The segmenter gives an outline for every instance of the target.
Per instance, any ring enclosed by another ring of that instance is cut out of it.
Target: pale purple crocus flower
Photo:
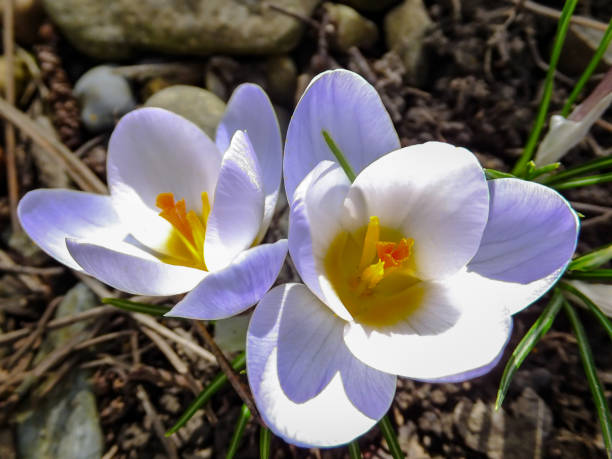
[[[575,249],[579,224],[576,214],[557,192],[540,184],[514,179],[487,181],[475,156],[465,149],[437,142],[402,148],[391,121],[373,87],[355,73],[339,70],[320,74],[307,89],[291,118],[285,147],[284,178],[290,205],[289,252],[304,283],[278,286],[265,295],[254,312],[247,337],[247,368],[250,385],[262,418],[275,434],[296,445],[326,447],[347,443],[371,428],[388,410],[395,394],[396,374],[420,380],[455,382],[485,374],[498,362],[512,330],[512,316],[543,295],[562,274]],[[321,132],[325,130],[342,152],[357,176],[352,184],[335,159]]]
[[[232,316],[254,305],[274,283],[286,256],[287,240],[259,245],[272,219],[280,187],[282,144],[278,122],[270,101],[261,88],[252,84],[243,84],[233,93],[213,141],[193,123],[171,112],[157,108],[142,108],[129,113],[120,120],[109,141],[107,165],[109,196],[62,189],[39,189],[27,193],[19,204],[18,213],[22,226],[31,238],[52,257],[71,268],[88,274],[117,289],[134,294],[167,296],[189,292],[168,315],[200,319],[217,319]]]

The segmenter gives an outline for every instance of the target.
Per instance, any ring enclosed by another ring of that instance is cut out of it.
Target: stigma
[[[159,216],[163,218],[171,224],[178,236],[193,258],[196,265],[206,270],[204,259],[204,248],[207,219],[210,213],[210,204],[207,192],[201,192],[202,208],[200,216],[193,210],[187,211],[185,200],[175,201],[173,193],[162,193],[157,196],[156,201],[156,206],[160,209]]]

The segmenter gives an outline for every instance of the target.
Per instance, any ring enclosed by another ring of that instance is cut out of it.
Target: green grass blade
[[[123,310],[134,312],[144,313],[156,316],[161,316],[170,311],[171,307],[136,302],[132,301],[114,298],[103,298],[102,301],[103,304],[109,304]]]
[[[603,169],[612,168],[612,155],[609,155],[602,158],[598,158],[575,167],[569,168],[559,173],[546,178],[543,182],[544,184],[549,185],[556,184],[586,173],[596,171],[600,171]]]
[[[566,273],[566,277],[572,279],[581,279],[595,281],[612,281],[612,269],[594,269],[589,271],[573,271]]]
[[[487,179],[490,180],[502,178],[515,178],[517,177],[512,174],[492,169],[484,168],[484,171]]]
[[[396,434],[387,415],[386,415],[379,421],[378,425],[388,445],[391,455],[395,459],[404,459],[405,455],[401,450]]]
[[[240,416],[236,425],[234,433],[230,441],[230,444],[226,455],[226,459],[233,459],[236,453],[241,442],[246,425],[251,415],[249,408],[244,404],[243,404],[241,408]]]
[[[592,300],[581,291],[572,285],[562,282],[558,285],[564,290],[571,293],[579,298],[589,309],[595,316],[602,326],[606,331],[612,340],[612,323],[610,320]]]
[[[612,458],[612,422],[610,418],[610,412],[602,385],[597,374],[590,346],[588,342],[584,328],[574,308],[566,301],[563,301],[564,309],[572,326],[577,342],[584,369],[593,398],[600,422],[603,438],[608,458]]]
[[[612,244],[610,244],[601,248],[581,256],[573,260],[568,267],[568,271],[588,271],[599,267],[612,259]]]
[[[580,93],[596,68],[607,49],[612,39],[612,19],[611,19],[595,53],[574,88],[565,104],[561,112],[562,117],[566,117],[570,113],[572,106],[577,97]]]
[[[323,130],[322,134],[328,146],[334,155],[340,165],[349,179],[351,183],[355,181],[356,175],[346,158],[340,149],[331,137],[327,131]]]
[[[270,455],[271,441],[271,432],[268,428],[261,426],[260,429],[259,443],[260,459],[269,459]]]
[[[612,182],[612,172],[604,174],[591,176],[573,178],[562,182],[549,185],[553,189],[560,190],[581,187],[599,184],[603,183]]]
[[[531,172],[527,178],[529,180],[533,180],[538,177],[542,175],[547,174],[554,171],[560,167],[561,163],[557,162],[555,162],[535,169]]]
[[[557,314],[561,307],[563,300],[562,294],[559,290],[555,290],[550,301],[542,313],[519,343],[513,352],[504,370],[498,391],[495,407],[499,409],[503,402],[506,395],[512,379],[514,375],[524,360],[530,353],[541,338],[550,328]]]
[[[204,390],[203,390],[189,406],[174,425],[164,435],[169,436],[177,432],[180,428],[184,426],[195,413],[199,409],[213,397],[221,388],[227,384],[228,380],[226,374],[222,372],[217,374]],[[246,364],[246,356],[244,352],[236,357],[231,363],[232,368],[237,371],[242,370]]]
[[[362,456],[360,448],[358,443],[356,439],[354,441],[348,444],[349,455],[350,459],[362,459]]]
[[[512,172],[515,175],[522,177],[528,163],[531,160],[546,119],[553,89],[554,76],[557,65],[570,22],[571,17],[578,1],[579,0],[566,0],[559,20],[548,70],[545,78],[543,95],[536,118],[535,122],[525,147]]]

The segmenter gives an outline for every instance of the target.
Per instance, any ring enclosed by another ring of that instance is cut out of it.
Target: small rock
[[[214,139],[217,126],[221,119],[225,111],[225,103],[211,92],[199,87],[186,85],[175,85],[164,89],[156,93],[145,102],[145,106],[164,108],[182,116],[199,126],[210,137]]]
[[[267,90],[270,98],[281,103],[291,104],[295,91],[297,83],[297,69],[295,64],[291,58],[287,56],[277,56],[266,59],[264,66],[264,70],[266,78]]]
[[[431,393],[430,398],[432,402],[436,405],[442,405],[446,403],[447,399],[446,395],[443,390],[439,389],[434,389]]]
[[[343,0],[343,2],[356,9],[360,11],[365,11],[370,12],[381,11],[386,9],[392,5],[398,2],[397,0]]]
[[[421,0],[405,0],[402,4],[389,11],[385,17],[384,22],[385,37],[388,47],[399,54],[404,64],[409,80],[418,83],[424,80],[427,66],[424,50],[424,40],[426,33],[431,26],[432,22]]]
[[[352,8],[348,6],[326,2],[323,6],[331,22],[335,27],[335,33],[332,40],[332,44],[334,48],[340,51],[347,51],[350,47],[354,46],[362,48],[370,48],[378,39],[378,31],[376,25],[371,21],[365,18]]]
[[[469,399],[463,398],[456,406],[453,414],[455,427],[465,442],[467,446],[475,450],[488,455],[491,458],[504,458],[504,444],[506,416],[504,409],[496,410],[493,404],[486,404],[479,399],[473,404]]]
[[[247,313],[221,320],[217,320],[214,325],[215,341],[223,351],[230,353],[245,350],[247,330],[252,313]]]
[[[81,105],[81,118],[87,129],[93,132],[99,132],[113,128],[116,122],[122,115],[135,108],[136,102],[129,84],[125,78],[113,72],[113,66],[99,66],[91,69],[79,78],[74,88],[74,94],[78,99]]]
[[[43,0],[46,11],[76,48],[93,57],[104,59],[123,59],[134,55],[140,50],[149,50],[173,54],[207,55],[212,54],[277,54],[289,52],[299,43],[304,27],[301,21],[267,7],[263,2],[236,0],[215,0],[197,1],[175,0],[136,2],[127,0],[108,2],[96,0]],[[275,4],[298,15],[309,16],[319,2],[318,0],[275,0]]]

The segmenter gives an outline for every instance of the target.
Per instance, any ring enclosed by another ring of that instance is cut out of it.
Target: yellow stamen
[[[377,246],[380,236],[380,230],[379,219],[375,216],[371,216],[367,227],[358,270],[361,272],[370,265],[377,250]]]
[[[156,202],[156,206],[161,209],[159,215],[171,224],[182,241],[191,254],[195,259],[197,265],[206,269],[204,262],[204,253],[203,255],[207,219],[210,212],[210,204],[207,192],[201,193],[202,203],[202,217],[198,216],[195,211],[191,210],[187,212],[184,198],[175,202],[173,193],[162,193],[157,196]]]

